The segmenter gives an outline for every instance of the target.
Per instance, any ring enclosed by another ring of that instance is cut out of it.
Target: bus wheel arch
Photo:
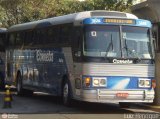
[[[71,106],[72,104],[72,92],[71,83],[67,75],[64,75],[62,79],[62,86],[60,87],[62,87],[61,91],[62,91],[61,95],[62,95],[63,104],[67,106]]]

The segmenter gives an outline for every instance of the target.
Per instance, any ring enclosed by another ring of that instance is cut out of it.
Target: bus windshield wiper
[[[113,45],[112,34],[111,35],[111,40],[106,50],[105,59],[107,57],[110,49],[111,47],[113,51]]]
[[[129,54],[133,56],[133,57],[138,59],[138,61],[141,61],[141,59],[138,55],[135,50],[131,50],[130,47],[129,49],[126,41],[126,39],[124,39],[125,43],[125,46],[122,48],[126,49],[127,55],[128,57]]]

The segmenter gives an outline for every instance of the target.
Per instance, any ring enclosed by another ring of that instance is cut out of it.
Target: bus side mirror
[[[4,41],[0,40],[0,51],[4,51],[5,49],[5,45]]]
[[[156,44],[156,40],[153,36],[152,38],[153,46],[154,46],[154,50],[157,50]]]

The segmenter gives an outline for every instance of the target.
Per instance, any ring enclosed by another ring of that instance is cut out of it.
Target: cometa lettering
[[[123,60],[113,59],[113,63],[120,64],[132,64],[133,62],[134,61],[127,59],[129,60]]]
[[[53,52],[49,51],[47,51],[37,50],[36,53],[36,57],[37,61],[42,62],[53,62],[53,56],[54,56]]]

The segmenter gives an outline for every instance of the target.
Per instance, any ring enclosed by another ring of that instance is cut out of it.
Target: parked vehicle
[[[105,103],[117,103],[124,104],[128,102],[139,102],[152,103],[154,98],[154,89],[155,84],[154,75],[154,53],[151,35],[151,22],[146,20],[138,19],[135,15],[123,12],[107,11],[86,11],[53,18],[46,19],[12,26],[8,29],[9,38],[6,50],[6,56],[7,60],[6,67],[6,77],[7,81],[16,84],[18,94],[24,94],[24,89],[32,91],[36,90],[47,92],[54,95],[61,96],[65,105],[69,105],[72,99],[83,101]]]

